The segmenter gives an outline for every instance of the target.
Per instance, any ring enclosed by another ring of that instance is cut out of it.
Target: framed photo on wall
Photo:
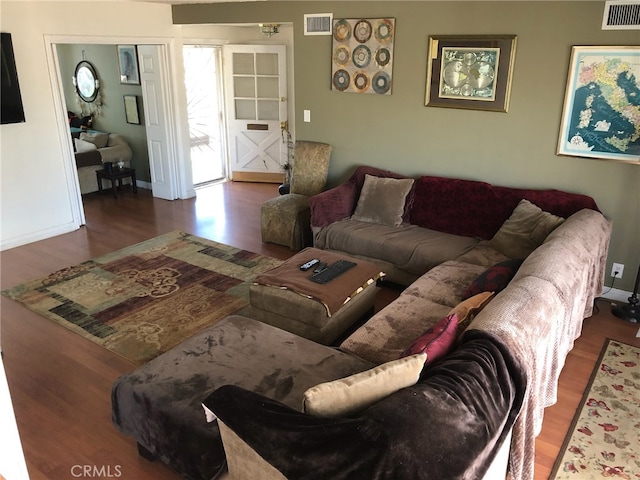
[[[140,124],[139,109],[138,111],[137,96],[135,95],[124,95],[124,102],[126,122],[130,124]]]
[[[495,111],[504,112],[508,111],[517,37],[513,35],[444,35],[429,37],[425,102],[425,106]]]
[[[125,84],[140,85],[139,71],[137,57],[137,50],[135,45],[118,45],[117,48],[119,68],[120,78],[120,83]]]
[[[621,161],[640,164],[640,46],[573,46],[571,55],[559,136],[557,154],[563,155]]]

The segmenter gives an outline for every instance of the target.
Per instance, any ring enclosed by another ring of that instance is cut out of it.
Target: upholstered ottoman
[[[159,459],[173,468],[184,478],[195,480],[210,480],[224,470],[225,457],[217,423],[207,423],[201,403],[212,392],[222,385],[237,385],[279,401],[300,411],[305,390],[317,384],[369,369],[372,364],[340,351],[310,341],[259,321],[239,316],[229,316],[130,373],[122,376],[114,384],[112,390],[112,420],[119,429],[136,440],[140,453],[147,458]]]
[[[330,345],[369,310],[373,308],[376,291],[376,281],[384,275],[375,264],[358,259],[354,259],[342,254],[311,248],[306,248],[280,265],[256,277],[250,288],[250,299],[249,316],[325,345]],[[314,270],[301,271],[299,266],[315,258],[330,265],[339,260],[347,260],[357,263],[354,267],[325,284],[319,284],[309,280]]]

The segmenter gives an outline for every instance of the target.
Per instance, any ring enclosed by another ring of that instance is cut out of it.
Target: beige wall
[[[1,245],[3,249],[70,231],[78,227],[77,185],[66,182],[74,161],[61,143],[69,129],[64,122],[65,114],[64,99],[60,105],[55,103],[50,74],[55,78],[59,73],[51,70],[47,55],[51,37],[64,38],[66,43],[79,43],[88,38],[97,39],[94,43],[109,43],[116,44],[173,42],[180,29],[172,25],[170,6],[147,3],[119,2],[91,2],[91,11],[100,12],[99,18],[88,17],[84,2],[19,2],[0,0],[0,30],[12,34],[16,62],[26,118],[25,123],[0,126],[0,183]],[[176,95],[175,84],[180,81],[181,69],[174,66],[181,63],[181,57],[174,54],[171,59],[173,63],[173,94]],[[182,135],[181,126],[185,122],[176,111],[176,135]]]
[[[640,45],[640,31],[601,31],[603,2],[267,2],[173,6],[174,23],[233,23],[278,21],[294,23],[296,138],[329,142],[334,146],[330,176],[333,184],[345,178],[356,164],[369,164],[412,175],[422,173],[482,180],[503,185],[561,189],[592,195],[606,216],[614,222],[608,270],[612,261],[626,264],[623,280],[615,283],[616,288],[631,290],[640,259],[640,165],[634,165],[555,155],[571,45]],[[446,34],[517,34],[518,41],[509,113],[503,113],[424,107],[427,36]],[[392,96],[380,96],[333,92],[330,88],[331,62],[331,36],[303,36],[303,14],[332,12],[335,18],[396,17],[395,53]],[[302,123],[303,109],[311,110],[312,123]]]

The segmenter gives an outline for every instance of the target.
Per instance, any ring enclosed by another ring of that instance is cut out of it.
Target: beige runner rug
[[[605,477],[619,478],[628,480],[640,478],[640,348],[607,339],[584,396],[578,409],[550,477],[551,480],[575,479],[601,479]]]

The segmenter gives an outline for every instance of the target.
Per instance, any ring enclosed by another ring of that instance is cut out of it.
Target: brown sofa
[[[599,211],[584,207],[560,220],[543,211],[540,225],[549,227],[551,235],[527,235],[519,241],[499,241],[521,219],[516,213],[531,208],[518,202],[489,239],[463,238],[455,250],[421,273],[410,271],[401,261],[384,259],[384,253],[396,253],[396,247],[380,246],[381,260],[367,252],[351,253],[397,269],[397,278],[417,277],[399,298],[374,315],[336,348],[313,344],[313,349],[301,338],[249,319],[232,318],[222,326],[245,332],[232,342],[211,342],[222,334],[218,325],[117,381],[113,389],[114,422],[146,449],[179,470],[188,478],[208,478],[224,467],[219,445],[221,432],[231,478],[246,478],[259,472],[262,478],[458,478],[462,479],[499,478],[508,468],[513,479],[533,480],[534,437],[539,433],[544,408],[555,402],[557,379],[565,358],[602,287],[611,226]],[[453,351],[422,370],[417,382],[384,396],[354,413],[323,417],[303,412],[304,388],[394,361],[421,335],[454,311],[468,319]],[[515,246],[525,246],[526,256],[509,284],[480,308],[463,308],[465,291],[495,264],[522,254]],[[367,222],[352,219],[359,197],[344,197],[331,190],[320,195],[335,202],[320,209],[326,220],[333,209],[347,214],[336,223]],[[393,213],[406,219],[416,205],[417,186],[413,184],[401,209]],[[188,435],[197,430],[203,438],[185,448],[173,432]],[[181,359],[197,354],[194,344],[200,345],[207,362],[190,360],[186,370],[180,367]],[[596,208],[591,198],[558,192],[556,198],[589,204]],[[320,224],[317,197],[311,198],[317,236],[329,224]],[[205,426],[200,406],[201,401],[220,420]],[[315,361],[325,354],[335,360],[328,371]],[[336,190],[358,190],[356,179]],[[538,238],[540,245],[529,245],[530,236]],[[199,474],[184,474],[184,464]],[[444,232],[444,239],[465,234]],[[342,375],[333,368],[345,361]],[[281,363],[300,367],[282,370]],[[304,362],[315,349],[314,361]],[[361,208],[358,217],[368,218]],[[405,227],[395,226],[402,236]],[[455,219],[465,216],[462,208]]]

